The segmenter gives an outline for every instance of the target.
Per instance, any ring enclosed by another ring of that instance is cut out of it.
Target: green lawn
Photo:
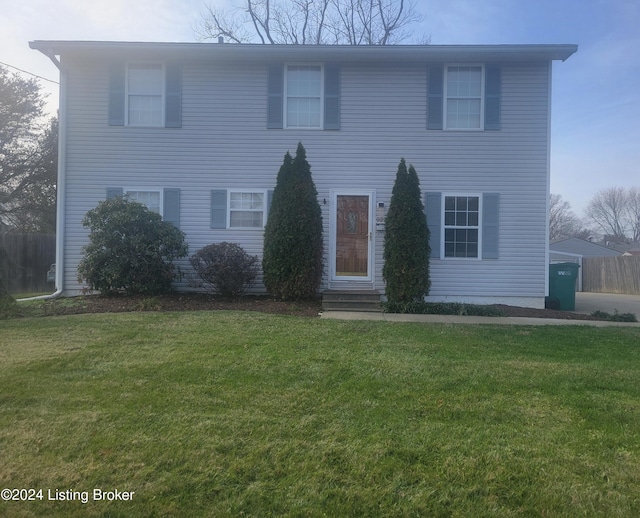
[[[0,488],[42,488],[42,500],[0,502],[1,516],[640,516],[640,328],[455,326],[370,322],[349,322],[232,312],[89,314],[85,315],[0,321]],[[134,492],[131,501],[93,501],[93,490]],[[49,500],[69,490],[76,492],[74,501]],[[87,491],[88,503],[77,501]]]

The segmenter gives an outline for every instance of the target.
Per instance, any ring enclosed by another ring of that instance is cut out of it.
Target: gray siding
[[[142,128],[108,126],[108,63],[65,61],[69,68],[65,290],[80,290],[75,271],[88,235],[80,222],[85,213],[106,197],[106,187],[180,188],[180,227],[187,235],[191,254],[204,245],[225,240],[239,243],[251,254],[262,255],[262,230],[216,230],[210,228],[210,191],[237,187],[274,188],[277,172],[287,149],[293,153],[299,140],[305,145],[323,212],[326,260],[323,287],[328,287],[330,191],[334,189],[375,189],[376,199],[388,205],[397,167],[402,156],[416,167],[423,191],[451,193],[500,193],[499,258],[495,260],[431,260],[432,296],[437,297],[514,297],[544,299],[545,292],[546,246],[546,202],[548,195],[548,133],[549,63],[502,65],[501,131],[476,132],[426,130],[427,86],[426,64],[341,64],[341,130],[335,131],[267,129],[267,66],[226,65],[222,67],[195,62],[183,64],[182,128]],[[376,268],[374,287],[383,291],[382,266],[383,232],[375,232]]]

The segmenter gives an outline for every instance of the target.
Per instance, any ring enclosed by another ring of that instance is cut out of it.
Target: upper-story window
[[[117,62],[109,65],[108,125],[115,126],[154,127],[182,128],[182,66],[175,63],[126,63]]]
[[[445,66],[445,129],[462,129],[466,130],[475,129],[479,130],[483,129],[483,95],[484,75],[482,66]]]
[[[162,64],[129,64],[127,68],[127,76],[126,85],[127,89],[126,98],[127,106],[126,110],[127,116],[127,124],[131,126],[164,126],[164,92],[165,72]]]
[[[286,128],[322,128],[323,98],[323,71],[321,65],[289,65],[286,67],[285,98]]]

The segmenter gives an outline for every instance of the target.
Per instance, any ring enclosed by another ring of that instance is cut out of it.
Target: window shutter
[[[175,64],[168,64],[166,68],[166,87],[165,110],[165,127],[170,128],[181,128],[182,124],[182,70],[180,66]]]
[[[227,229],[227,190],[211,190],[211,228],[218,229]]]
[[[118,187],[108,187],[106,190],[106,199],[109,199],[120,196],[120,197],[123,196],[123,189]]]
[[[271,189],[267,191],[267,201],[266,210],[267,220],[269,214],[273,198],[273,193],[274,191],[275,190]]]
[[[282,64],[268,66],[268,97],[267,120],[267,128],[272,129],[283,129],[283,106],[284,84],[284,69]]]
[[[431,258],[440,258],[441,242],[441,229],[442,225],[441,216],[441,211],[442,197],[440,192],[427,192],[425,195],[425,208],[427,223],[430,233],[430,238]]]
[[[485,117],[484,130],[500,130],[501,123],[500,116],[501,79],[501,71],[500,67],[493,65],[487,65],[485,68]]]
[[[324,115],[324,130],[340,130],[340,83],[341,75],[339,66],[331,64],[325,65],[325,86]]]
[[[495,193],[484,193],[483,197],[482,242],[482,259],[498,259],[499,229],[499,194]]]
[[[109,68],[109,95],[108,122],[110,126],[124,126],[125,118],[125,65],[121,64],[112,64]]]
[[[175,226],[179,228],[180,224],[180,188],[165,188],[163,191],[163,220],[171,223]]]
[[[444,82],[444,65],[433,65],[428,67],[428,77],[427,120],[427,129],[436,130],[443,130],[443,104]]]

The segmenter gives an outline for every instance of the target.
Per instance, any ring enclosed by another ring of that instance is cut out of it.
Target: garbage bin
[[[579,268],[578,263],[566,262],[564,263],[549,264],[549,296],[547,297],[545,306],[550,309],[556,309],[568,311],[575,311],[575,298],[576,284]]]

